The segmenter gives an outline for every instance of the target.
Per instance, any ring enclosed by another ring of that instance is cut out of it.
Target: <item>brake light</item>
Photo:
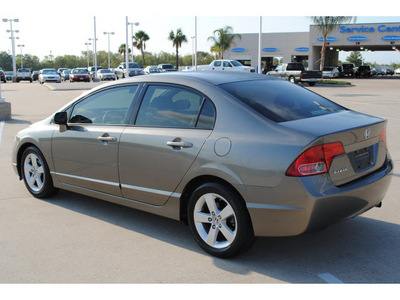
[[[304,151],[291,165],[286,172],[286,176],[307,176],[325,173],[329,171],[330,166],[332,162],[333,158],[341,154],[345,153],[341,142],[336,142],[327,144],[315,146]]]
[[[386,128],[383,128],[380,135],[379,142],[384,142],[384,144],[387,151],[387,141],[386,132]]]

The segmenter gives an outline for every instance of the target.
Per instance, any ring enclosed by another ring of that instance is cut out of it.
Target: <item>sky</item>
[[[197,18],[197,51],[210,52],[211,43],[206,39],[213,34],[214,30],[228,25],[233,27],[235,33],[259,33],[259,21],[262,14],[262,32],[308,32],[311,21],[307,16],[312,15],[346,15],[357,16],[357,23],[400,22],[400,16],[388,16],[391,1],[386,1],[382,8],[375,4],[372,8],[358,8],[364,2],[335,0],[329,9],[320,7],[320,1],[308,0],[307,7],[299,8],[298,2],[290,0],[283,3],[266,0],[229,1],[225,0],[214,1],[208,0],[195,1],[171,0],[166,1],[154,0],[141,1],[133,0],[102,1],[84,0],[55,1],[51,0],[21,0],[19,1],[2,1],[0,8],[0,19],[19,19],[18,23],[13,22],[13,30],[20,30],[14,35],[20,38],[15,41],[17,55],[21,53],[35,55],[42,59],[47,55],[60,56],[68,54],[79,56],[86,48],[85,43],[94,38],[94,19],[96,19],[96,50],[108,51],[108,36],[103,32],[115,32],[110,37],[110,48],[112,52],[117,52],[120,45],[126,42],[126,15],[129,22],[139,22],[139,26],[133,26],[133,33],[143,29],[151,38],[146,44],[146,51],[156,53],[162,52],[175,53],[172,42],[168,40],[169,32],[180,28],[189,40],[178,51],[183,55],[192,54],[195,31],[195,15]],[[364,60],[383,64],[400,63],[400,53],[394,52],[376,53],[364,53]],[[0,21],[0,51],[11,52],[10,34],[5,31],[10,29],[10,23]],[[134,55],[140,55],[140,50],[134,49]],[[131,26],[129,26],[129,38],[131,35]]]

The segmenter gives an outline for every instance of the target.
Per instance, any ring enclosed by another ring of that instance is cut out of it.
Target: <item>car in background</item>
[[[400,68],[398,68],[393,72],[396,74],[400,74]]]
[[[159,66],[147,66],[144,70],[144,74],[162,73],[160,72],[162,72],[160,68],[157,67]]]
[[[58,67],[57,72],[61,77],[62,71],[70,69],[68,68],[59,68]]]
[[[392,68],[386,68],[386,75],[389,75],[393,76],[394,74],[394,72]]]
[[[60,83],[61,81],[60,75],[59,75],[55,69],[46,68],[48,69],[43,69],[41,70],[39,75],[38,80],[40,84],[44,84],[46,82],[53,82]]]
[[[351,110],[335,103],[307,89],[274,77],[246,72],[185,72],[140,76],[100,86],[75,99],[47,118],[19,132],[14,141],[12,160],[14,170],[33,197],[42,198],[53,196],[60,188],[185,222],[189,227],[194,239],[202,249],[214,256],[225,258],[240,254],[252,246],[255,236],[293,236],[323,228],[334,223],[355,217],[375,207],[380,207],[392,179],[394,164],[387,147],[387,120]],[[374,224],[369,224],[363,229],[366,235]]]
[[[339,76],[339,71],[336,67],[330,66],[326,66],[328,67],[324,67],[323,72],[323,78],[338,78]]]
[[[115,80],[116,78],[115,74],[112,70],[108,69],[101,69],[97,71],[97,76],[101,81],[106,80]]]
[[[386,75],[386,72],[384,67],[380,66],[376,66],[375,68],[377,77],[379,75],[383,76]]]
[[[171,64],[159,64],[158,67],[162,72],[174,72],[178,70]]]
[[[372,76],[371,67],[368,65],[363,65],[359,67],[358,68],[356,72],[355,71],[355,76],[360,78],[361,77],[370,77]]]
[[[30,81],[32,84],[31,71],[29,68],[19,68],[17,71],[16,78],[16,82],[25,81]]]
[[[129,62],[129,66],[128,64],[129,70],[129,77],[137,76],[140,75],[144,75],[144,70],[138,63],[134,62]],[[116,78],[118,79],[125,78],[126,76],[126,63],[124,62],[122,63],[120,63],[119,67],[116,69],[115,70]]]
[[[69,76],[71,72],[71,69],[64,69],[61,73],[61,81],[65,81],[69,80]]]
[[[12,81],[12,79],[14,75],[14,73],[10,71],[6,71],[8,72],[5,72],[6,80],[8,81]]]
[[[91,80],[93,80],[95,77],[96,67],[94,66],[89,66],[87,69]],[[101,69],[103,69],[103,67],[99,66],[97,66],[97,71]]]
[[[0,81],[4,82],[5,84],[7,80],[6,81],[6,76],[4,72],[5,71],[0,70]]]
[[[345,76],[354,77],[355,73],[355,65],[352,63],[344,63],[342,66],[342,75]]]
[[[31,76],[32,80],[34,81],[38,80],[39,75],[40,73],[40,71],[32,71]]]
[[[69,80],[71,83],[74,82],[90,82],[90,77],[89,72],[87,68],[76,68],[72,69],[69,75]]]

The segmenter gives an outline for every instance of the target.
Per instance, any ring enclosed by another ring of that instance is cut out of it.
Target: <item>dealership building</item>
[[[369,23],[367,24],[347,24],[339,25],[336,30],[328,34],[326,45],[325,66],[337,66],[338,64],[340,51],[400,51],[400,23]],[[316,25],[310,25],[310,32],[276,33],[262,33],[261,40],[261,55],[262,69],[274,63],[274,58],[281,59],[282,62],[301,62],[311,70],[318,70],[321,57],[321,51],[323,43],[323,36]],[[259,51],[258,52],[259,36],[258,32],[250,34],[240,34],[241,38],[236,38],[232,47],[224,53],[224,59],[230,59],[237,60],[246,65],[257,68]]]

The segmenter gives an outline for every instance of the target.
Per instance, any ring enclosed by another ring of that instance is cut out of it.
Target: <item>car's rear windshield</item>
[[[220,87],[240,100],[262,115],[275,122],[283,122],[313,117],[345,110],[345,108],[323,97],[304,88],[282,80],[256,80],[252,81],[237,82],[220,85]]]

